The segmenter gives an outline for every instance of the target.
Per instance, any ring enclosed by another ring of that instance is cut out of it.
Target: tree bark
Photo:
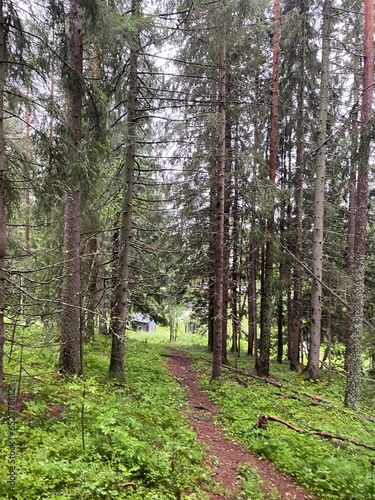
[[[248,355],[253,356],[257,354],[257,318],[256,295],[256,272],[257,252],[256,229],[255,217],[252,215],[250,241],[250,250],[249,248],[250,256],[249,272],[248,297]]]
[[[97,298],[98,317],[99,331],[99,335],[108,335],[107,320],[106,294],[105,274],[105,270],[103,264],[103,256],[100,248],[97,257],[97,291],[96,289],[98,300]]]
[[[259,355],[256,368],[258,376],[269,376],[270,347],[271,343],[272,312],[273,290],[274,241],[273,243],[274,229],[274,208],[269,218],[267,225],[267,230],[268,238],[266,242],[265,257],[265,273],[264,282],[262,319],[263,327],[262,326],[259,342]],[[274,24],[273,47],[272,84],[272,95],[270,125],[270,146],[269,169],[269,179],[274,185],[276,181],[276,175],[278,144],[278,108],[279,86],[279,66],[280,44],[280,0],[274,0]]]
[[[125,176],[123,192],[123,199],[118,270],[118,279],[115,290],[114,307],[112,311],[110,330],[112,337],[112,345],[109,371],[117,380],[122,381],[124,377],[126,323],[128,314],[129,276],[132,239],[132,223],[134,180],[134,174],[136,147],[137,131],[136,123],[137,117],[138,73],[139,33],[137,32],[131,45],[130,64],[127,125],[128,131],[127,144],[125,159]],[[132,16],[135,18],[139,16],[140,6],[139,0],[132,0]]]
[[[98,270],[97,263],[98,241],[98,236],[94,236],[90,238],[88,244],[90,257],[88,265],[88,275],[89,279],[88,288],[87,311],[86,316],[86,325],[84,337],[86,341],[94,337],[95,327],[96,310],[97,300],[96,294],[97,290]]]
[[[61,330],[62,338],[59,365],[60,372],[70,374],[83,374],[81,351],[81,317],[80,313],[81,275],[81,190],[79,177],[75,171],[65,197],[64,222],[64,256],[63,302],[61,318]],[[68,140],[69,151],[67,160],[72,166],[77,161],[82,139],[82,111],[83,89],[82,79],[83,65],[83,15],[77,0],[70,0],[70,9],[69,13],[70,21],[68,49],[68,62],[73,71],[67,90],[67,123],[70,128]]]
[[[208,251],[208,270],[209,268],[208,276],[208,348],[210,352],[213,352],[214,325],[215,309],[215,237],[216,239],[215,230],[215,196],[216,189],[215,182],[215,166],[213,161],[210,170],[210,195],[209,216],[210,231],[211,236]]]
[[[357,158],[359,134],[359,98],[360,80],[359,76],[360,66],[360,58],[358,54],[354,54],[353,59],[354,80],[353,85],[353,101],[355,106],[352,117],[351,143],[350,160],[350,166],[348,188],[349,201],[348,206],[348,219],[347,242],[347,256],[346,263],[349,286],[353,281],[354,253],[355,245],[356,194],[357,186]],[[346,328],[344,332],[344,340],[346,348],[344,369],[347,371],[347,362],[349,355],[349,341],[351,333],[353,316],[352,309],[347,309],[347,315]],[[355,26],[353,35],[359,44],[359,31]]]
[[[358,411],[360,404],[361,380],[361,340],[363,323],[364,289],[364,265],[366,249],[366,235],[368,192],[368,178],[371,132],[370,128],[372,117],[373,87],[374,79],[373,75],[374,65],[373,61],[374,53],[373,48],[374,26],[374,0],[365,0],[364,25],[364,52],[363,87],[361,115],[360,143],[358,157],[358,179],[356,201],[355,242],[353,265],[353,284],[351,301],[352,307],[352,328],[349,343],[347,365],[348,369],[344,405]]]
[[[301,33],[300,52],[299,56],[300,60],[300,67],[298,84],[297,107],[296,150],[295,198],[296,237],[294,247],[294,252],[297,259],[301,261],[302,253],[302,229],[303,207],[303,184],[304,154],[304,115],[305,87],[305,58],[306,36],[306,23],[305,2],[301,1]],[[297,371],[299,364],[299,359],[300,345],[302,337],[302,268],[295,262],[293,266],[293,293],[292,310],[289,357],[290,367],[291,371]]]
[[[0,402],[4,403],[6,398],[4,392],[3,380],[4,378],[4,344],[5,330],[4,319],[5,297],[5,261],[7,246],[6,219],[5,208],[5,152],[4,129],[4,92],[5,74],[4,70],[5,60],[5,46],[4,25],[3,2],[4,1],[0,0]]]
[[[309,354],[307,375],[309,379],[314,380],[318,379],[319,375],[319,361],[321,337],[322,299],[322,288],[321,283],[323,271],[323,246],[325,183],[326,157],[327,125],[329,84],[329,66],[330,44],[331,20],[331,0],[325,0],[323,6],[322,60],[322,67],[320,87],[320,104],[319,109],[317,167],[315,183],[314,212],[312,262],[314,276],[318,279],[313,279],[311,297],[311,320]]]
[[[233,222],[232,229],[232,240],[233,244],[232,257],[231,287],[232,291],[231,297],[232,323],[232,346],[231,351],[234,351],[235,363],[239,350],[239,338],[241,326],[240,315],[240,299],[241,295],[239,292],[240,276],[239,263],[240,241],[240,233],[241,229],[240,225],[239,202],[239,185],[238,144],[238,131],[236,132],[235,147],[234,174],[234,197],[232,207],[232,218]]]
[[[223,38],[219,53],[219,81],[218,100],[219,104],[218,111],[218,146],[217,163],[216,186],[216,218],[215,241],[215,275],[214,314],[213,351],[213,359],[211,380],[217,379],[221,376],[223,347],[222,342],[223,337],[222,332],[223,328],[223,284],[224,262],[225,202],[225,182],[226,160],[226,92],[227,88],[226,41],[224,36]]]

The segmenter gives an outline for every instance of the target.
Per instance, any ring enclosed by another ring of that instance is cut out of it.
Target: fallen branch
[[[173,354],[163,353],[159,354],[163,357],[172,358],[181,359],[185,359],[185,356],[181,356]]]
[[[281,393],[282,392],[275,392],[274,394],[280,397],[287,399],[291,399],[301,401],[305,401],[297,395]],[[319,402],[314,402],[310,404],[318,404],[320,405],[324,403]]]
[[[275,393],[279,396],[284,398],[288,397],[302,401],[302,400],[298,395],[301,395],[313,399],[314,401],[311,405],[322,405],[327,407],[338,408],[338,405],[333,404],[332,402],[322,397],[299,391],[290,387],[269,379],[265,379],[258,376],[249,372],[234,368],[228,365],[223,365],[223,367],[228,369],[234,372],[242,374],[256,379],[265,383],[267,383],[283,389],[288,390],[297,395],[296,398],[291,395],[284,395],[281,393]],[[375,417],[365,415],[357,413],[358,418],[369,421],[375,424]],[[235,380],[243,386],[249,387],[248,383],[240,378],[238,376],[234,375]]]
[[[375,447],[354,440],[349,438],[344,437],[340,435],[318,430],[307,431],[303,429],[299,428],[288,422],[284,420],[274,416],[268,416],[260,415],[258,418],[258,427],[265,430],[265,422],[270,421],[274,421],[282,424],[298,433],[305,434],[310,434],[319,436],[324,438],[331,439],[342,440],[340,441],[348,442],[357,446],[372,450],[375,450]]]
[[[136,490],[136,483],[132,482],[128,482],[120,484],[120,487],[124,487],[122,488],[128,487],[132,487],[133,490]]]
[[[223,364],[222,366],[236,373],[239,373],[250,377],[265,383],[270,384],[275,386],[289,391],[295,394],[302,395],[309,398],[328,404],[332,404],[334,406],[330,401],[320,396],[315,395],[308,393],[302,392],[300,391],[267,378],[263,378],[249,372],[231,367],[231,366]],[[244,385],[243,382],[242,380],[242,385]]]

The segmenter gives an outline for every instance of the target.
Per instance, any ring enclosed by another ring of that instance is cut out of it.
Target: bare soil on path
[[[282,500],[318,500],[315,496],[305,491],[294,482],[292,478],[278,471],[271,461],[257,457],[246,451],[237,443],[225,437],[223,429],[218,425],[214,423],[214,418],[217,413],[216,405],[209,399],[207,395],[198,388],[196,375],[191,361],[186,353],[172,348],[168,348],[169,353],[168,360],[168,369],[187,390],[188,416],[192,426],[199,440],[206,446],[207,452],[206,462],[212,471],[212,479],[228,492],[225,496],[210,492],[210,500],[235,500],[240,487],[237,477],[239,467],[246,464],[251,464],[258,472],[263,482],[262,488],[268,498],[275,498],[276,491]]]

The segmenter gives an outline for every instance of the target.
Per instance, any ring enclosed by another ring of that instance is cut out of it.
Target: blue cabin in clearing
[[[156,331],[156,324],[154,320],[148,315],[145,315],[139,312],[133,315],[131,322],[131,328],[136,331],[142,331],[151,332],[151,333]]]

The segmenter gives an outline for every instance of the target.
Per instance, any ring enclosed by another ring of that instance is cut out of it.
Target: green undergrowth
[[[10,393],[20,385],[20,398],[15,409],[15,430],[11,436],[13,413],[3,408],[0,413],[0,498],[33,499],[103,499],[130,498],[136,500],[164,500],[173,499],[208,500],[207,491],[214,488],[209,472],[202,465],[203,451],[188,423],[183,389],[167,372],[163,355],[166,345],[187,351],[195,363],[201,386],[219,406],[218,421],[229,435],[253,452],[274,462],[278,469],[293,476],[301,486],[325,500],[369,500],[375,498],[375,452],[338,439],[325,439],[310,433],[315,430],[336,434],[375,447],[375,423],[365,419],[364,415],[375,416],[374,387],[370,382],[363,385],[361,415],[343,408],[344,378],[334,375],[330,383],[324,374],[319,382],[312,383],[305,380],[303,374],[289,371],[287,363],[271,365],[272,380],[282,383],[285,388],[279,388],[242,374],[236,375],[249,386],[241,385],[232,372],[224,368],[220,382],[210,383],[211,355],[207,352],[205,336],[178,333],[177,342],[170,344],[168,329],[160,329],[153,335],[142,332],[130,332],[126,354],[126,382],[120,386],[107,376],[110,342],[109,338],[99,338],[85,346],[85,377],[61,378],[56,371],[58,347],[53,334],[29,328],[22,338],[16,335],[25,345],[23,349],[16,345],[6,352],[5,385]],[[238,477],[243,490],[238,494],[238,500],[279,500],[278,492],[264,493],[261,487],[263,478],[249,465],[240,469]],[[275,416],[305,431],[302,435],[277,422],[269,421],[267,431],[256,428],[259,414]],[[14,456],[16,470],[15,491],[9,490],[10,458]],[[243,354],[238,361],[238,367],[246,371],[253,371],[252,360]],[[306,394],[320,395],[325,401],[316,401]],[[288,387],[300,391],[296,395]]]
[[[325,500],[333,499],[342,500],[369,500],[375,498],[375,451],[370,450],[341,440],[324,438],[310,433],[317,430],[346,437],[375,448],[375,422],[367,420],[364,416],[374,416],[374,385],[364,383],[361,414],[345,409],[342,404],[345,380],[341,377],[335,375],[329,383],[324,373],[320,382],[307,382],[302,373],[289,372],[287,363],[281,365],[271,363],[271,379],[282,384],[287,388],[279,388],[242,374],[236,375],[249,386],[247,388],[234,378],[234,373],[224,368],[222,379],[218,382],[210,383],[210,356],[204,349],[192,348],[184,345],[184,349],[194,358],[202,387],[218,405],[219,409],[218,421],[225,429],[229,437],[235,439],[257,455],[272,460],[278,469],[293,476],[301,486]],[[260,414],[279,418],[306,432],[299,433],[278,422],[268,420],[268,430],[262,430],[257,427],[258,418]],[[250,358],[244,355],[238,361],[238,368],[252,372],[253,368]],[[307,394],[318,395],[326,401],[316,401]],[[298,394],[293,393],[288,387],[298,390]],[[261,493],[253,498],[263,498]],[[255,478],[250,474],[251,482]]]
[[[204,500],[209,497],[204,491],[209,488],[209,473],[201,467],[203,452],[184,414],[184,391],[165,370],[165,360],[161,355],[162,347],[134,339],[127,342],[126,361],[126,382],[119,386],[107,376],[110,340],[102,337],[85,346],[85,377],[60,378],[55,369],[58,353],[58,345],[40,348],[34,346],[43,344],[40,332],[30,330],[24,341],[31,347],[14,348],[12,353],[7,352],[5,385],[7,390],[12,391],[21,380],[20,397],[16,409],[14,434],[10,435],[13,413],[3,408],[0,414],[0,498],[33,499],[103,499],[130,498],[134,500],[160,500],[177,499]],[[16,467],[16,479],[14,491],[10,490],[10,455]]]
[[[236,500],[281,500],[280,496],[276,489],[266,493],[262,490],[262,485],[263,481],[258,471],[254,467],[249,464],[239,467],[238,475],[238,479],[240,483],[240,491],[237,496]]]

